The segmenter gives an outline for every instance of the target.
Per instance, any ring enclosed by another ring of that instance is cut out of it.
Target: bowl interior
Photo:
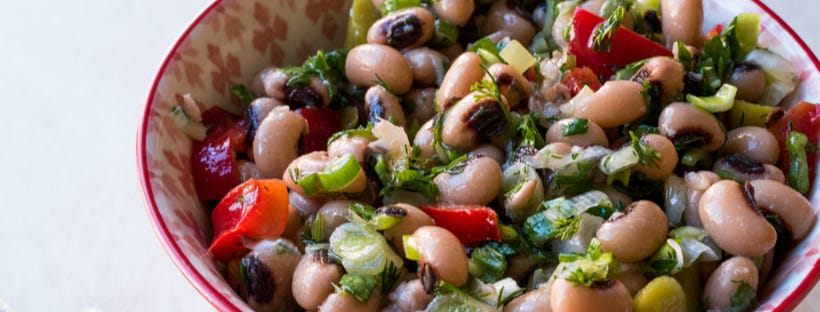
[[[229,87],[239,83],[248,84],[256,73],[266,66],[298,64],[319,49],[330,49],[342,47],[350,0],[279,0],[259,2],[255,0],[221,0],[213,3],[195,20],[172,48],[160,69],[150,91],[138,138],[138,163],[147,206],[154,228],[176,265],[204,297],[221,310],[249,310],[248,306],[237,297],[220,275],[215,260],[207,251],[212,236],[209,212],[197,200],[190,172],[190,139],[177,129],[169,116],[171,108],[179,103],[183,94],[190,93],[206,108],[216,106],[235,112],[239,112],[239,104],[231,101]],[[704,0],[706,16],[704,32],[719,24],[726,24],[739,12],[762,12],[762,44],[789,60],[799,72],[801,82],[796,93],[787,100],[791,106],[801,99],[816,103],[820,100],[820,63],[792,31],[758,1]],[[816,228],[787,255],[766,285],[762,286],[762,308],[790,308],[796,306],[816,282],[820,257],[820,231]],[[820,193],[815,180],[811,200],[816,213],[820,205]]]

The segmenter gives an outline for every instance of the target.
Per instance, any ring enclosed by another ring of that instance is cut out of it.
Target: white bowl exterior
[[[346,15],[350,1],[340,0],[223,0],[210,9],[171,52],[171,59],[161,70],[159,81],[152,94],[145,130],[145,164],[147,168],[147,179],[160,217],[182,254],[200,276],[232,304],[242,310],[250,309],[230,288],[219,273],[214,259],[207,251],[212,234],[209,213],[197,200],[190,172],[190,140],[175,127],[168,114],[184,93],[191,93],[205,109],[215,105],[237,113],[239,107],[231,101],[229,88],[236,83],[248,84],[259,70],[270,65],[299,64],[318,49],[332,49],[342,46],[346,25]],[[779,305],[797,288],[820,258],[820,232],[816,227],[787,257],[763,288],[762,309],[770,309]],[[771,17],[763,14],[761,43],[789,60],[799,72],[801,83],[794,95],[787,100],[792,106],[800,99],[815,103],[820,102],[820,73],[797,41]],[[739,12],[765,13],[758,5],[750,1],[704,0],[705,13],[704,32],[719,24],[727,24]],[[815,181],[812,199],[813,208],[820,207],[819,181]],[[204,294],[202,285],[195,285]],[[197,278],[186,276],[193,281]]]

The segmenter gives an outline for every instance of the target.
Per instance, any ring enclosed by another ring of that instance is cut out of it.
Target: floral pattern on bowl
[[[170,110],[182,100],[182,94],[190,93],[205,107],[218,106],[237,113],[240,107],[230,98],[230,87],[239,83],[248,84],[256,73],[264,67],[273,65],[298,64],[319,49],[331,49],[342,46],[350,0],[217,0],[200,14],[172,48],[161,66],[150,91],[138,134],[137,149],[138,165],[148,212],[155,231],[178,268],[198,291],[219,310],[249,310],[248,306],[239,298],[222,278],[215,260],[207,251],[212,236],[209,212],[197,200],[190,171],[190,139],[177,129],[169,116]],[[763,12],[761,42],[787,59],[798,69],[801,82],[798,91],[786,101],[795,102],[799,99],[820,103],[820,62],[786,24],[757,0],[732,1],[718,0],[704,0],[705,19],[704,32],[719,24],[726,24],[738,12]],[[820,269],[820,228],[816,228],[788,254],[766,285],[761,287],[761,310],[789,310],[795,307],[816,283]],[[820,207],[820,191],[816,180],[811,201],[816,213]]]

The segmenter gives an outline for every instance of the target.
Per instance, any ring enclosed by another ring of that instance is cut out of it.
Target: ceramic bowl
[[[239,106],[230,100],[229,87],[239,83],[249,84],[253,75],[265,66],[299,64],[318,49],[330,49],[342,46],[346,29],[347,13],[350,3],[343,0],[218,0],[205,9],[182,34],[163,61],[150,89],[138,133],[137,150],[139,172],[148,213],[154,229],[170,257],[189,282],[216,308],[223,311],[249,310],[248,306],[231,290],[220,274],[215,260],[207,251],[212,235],[209,213],[197,200],[190,171],[190,139],[176,128],[169,115],[172,106],[180,102],[182,94],[190,93],[207,107],[216,105],[234,112],[239,111]],[[789,102],[794,105],[799,98],[815,103],[820,102],[820,62],[782,19],[757,0],[704,0],[706,16],[704,32],[719,23],[726,24],[739,12],[763,13],[761,42],[790,61],[799,72],[801,83]],[[789,310],[795,307],[816,284],[820,267],[820,226],[816,228],[785,257],[767,284],[761,286],[760,308],[766,310]],[[820,210],[820,193],[817,182],[810,198],[815,211]]]

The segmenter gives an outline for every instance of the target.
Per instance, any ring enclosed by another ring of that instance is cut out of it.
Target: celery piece
[[[757,47],[760,30],[760,22],[761,14],[755,13],[740,13],[735,20],[735,34],[741,50],[741,55],[746,55]]]
[[[728,113],[727,123],[726,125],[728,130],[745,126],[749,126],[766,127],[766,123],[771,113],[778,108],[776,107],[751,103],[740,100],[736,100],[732,108]]]
[[[372,24],[380,18],[379,11],[374,6],[370,0],[354,0],[351,7],[349,14],[348,26],[345,43],[345,48],[349,50],[356,46],[367,42],[366,38],[368,30]]]
[[[525,72],[531,67],[536,64],[537,60],[521,43],[516,40],[511,40],[499,53],[503,60],[515,69],[518,73],[522,74]]]
[[[706,97],[700,97],[689,94],[686,96],[686,100],[700,108],[713,113],[725,112],[730,110],[734,103],[737,90],[735,86],[728,84],[723,84],[714,96]]]

